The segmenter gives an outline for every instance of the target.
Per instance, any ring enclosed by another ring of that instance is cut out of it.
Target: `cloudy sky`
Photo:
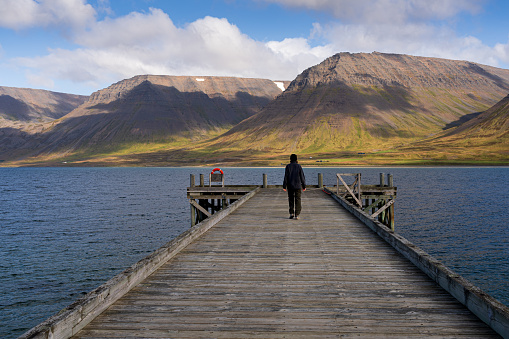
[[[53,91],[88,95],[117,81],[140,74],[201,75],[256,77],[278,80],[292,80],[305,69],[338,52],[387,52],[473,61],[509,69],[509,1],[501,0],[184,0],[0,0],[0,86],[39,88]]]

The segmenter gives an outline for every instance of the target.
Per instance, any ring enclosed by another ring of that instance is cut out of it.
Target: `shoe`
[[[294,217],[294,215],[290,215],[289,219],[293,219]]]
[[[295,219],[298,220],[299,218],[299,216],[295,216]]]

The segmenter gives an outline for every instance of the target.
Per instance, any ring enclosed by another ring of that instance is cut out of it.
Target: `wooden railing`
[[[189,200],[191,208],[191,227],[203,221],[224,208],[232,204],[243,196],[254,190],[258,186],[232,185],[224,186],[224,177],[221,173],[222,178],[214,179],[212,174],[209,178],[209,184],[207,187],[204,182],[204,175],[200,173],[200,185],[196,186],[195,181],[195,177],[192,173],[190,176],[190,186],[187,190],[187,197]],[[213,185],[211,184],[216,181],[221,182],[221,185]]]
[[[393,185],[392,175],[388,174],[387,186],[385,183],[384,174],[380,174],[380,185],[365,185],[361,184],[361,173],[340,173],[336,175],[337,179],[337,184],[335,189],[330,189],[330,193],[333,193],[339,197],[353,204],[356,208],[369,214],[371,218],[376,219],[394,231],[394,205],[397,189]],[[221,178],[215,179],[209,174],[209,184],[205,185],[204,175],[200,174],[199,186],[196,186],[194,174],[190,174],[190,186],[187,191],[187,196],[191,206],[191,225],[193,226],[203,221],[248,193],[257,187],[265,188],[269,187],[282,187],[278,185],[267,185],[267,175],[263,174],[263,185],[224,185],[224,177],[221,172]],[[313,187],[323,188],[323,176],[320,172],[318,175],[318,184]],[[348,184],[348,177],[354,177],[353,183]],[[215,181],[221,182],[221,185],[211,185]],[[314,185],[308,185],[309,188]]]
[[[369,214],[371,218],[376,219],[394,231],[394,205],[396,196],[397,188],[393,186],[393,178],[391,174],[386,175],[388,178],[386,186],[383,173],[380,174],[380,185],[361,185],[361,173],[338,173],[337,178],[336,195],[350,202],[358,208]],[[354,177],[354,182],[348,185],[345,177]]]
[[[358,205],[362,208],[361,195],[361,173],[345,173],[339,174],[338,172],[337,177],[337,195],[340,196],[339,188],[340,190],[340,181],[346,189],[348,191],[342,196],[345,197],[349,194],[351,198],[353,198]],[[352,185],[348,185],[343,178],[343,176],[354,176],[355,180]]]

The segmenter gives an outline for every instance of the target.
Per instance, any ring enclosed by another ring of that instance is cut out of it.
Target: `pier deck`
[[[147,338],[302,338],[371,337],[469,337],[473,338],[499,337],[496,333],[363,224],[319,189],[309,189],[303,193],[303,211],[300,220],[288,220],[286,193],[279,189],[264,189],[212,228],[115,303],[72,338],[142,337]]]

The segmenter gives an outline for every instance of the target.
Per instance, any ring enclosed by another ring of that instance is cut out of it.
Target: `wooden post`
[[[195,226],[196,222],[196,211],[194,206],[192,205],[190,205],[191,211],[191,226]],[[195,176],[194,174],[190,174],[190,187],[195,187]]]
[[[395,223],[394,208],[394,204],[392,204],[389,208],[389,213],[390,217],[389,224],[391,230],[394,231],[395,229]]]
[[[263,188],[267,188],[267,174],[263,174]]]
[[[201,222],[203,219],[203,214],[201,210],[197,209],[197,218],[198,222]],[[202,199],[198,199],[198,205],[202,206]]]
[[[319,188],[323,188],[323,175],[322,173],[318,173],[318,186]]]
[[[190,203],[191,213],[191,227],[196,225],[196,208],[191,204]]]
[[[384,175],[383,173],[380,173],[380,187],[384,187],[385,184]]]
[[[200,187],[204,187],[205,183],[204,185],[204,175],[202,174],[200,174]]]
[[[362,210],[362,205],[361,194],[362,196],[361,187],[361,173],[358,173],[356,179],[357,177],[358,193],[358,200],[360,203],[360,207]]]
[[[389,207],[388,212],[388,225],[393,232],[395,230],[394,211],[394,204],[393,204]],[[393,179],[393,175],[392,174],[388,174],[388,186],[392,188],[394,187]]]
[[[340,178],[339,180],[339,175],[337,175],[337,186],[336,184],[337,191],[336,193],[339,197],[339,182]]]

